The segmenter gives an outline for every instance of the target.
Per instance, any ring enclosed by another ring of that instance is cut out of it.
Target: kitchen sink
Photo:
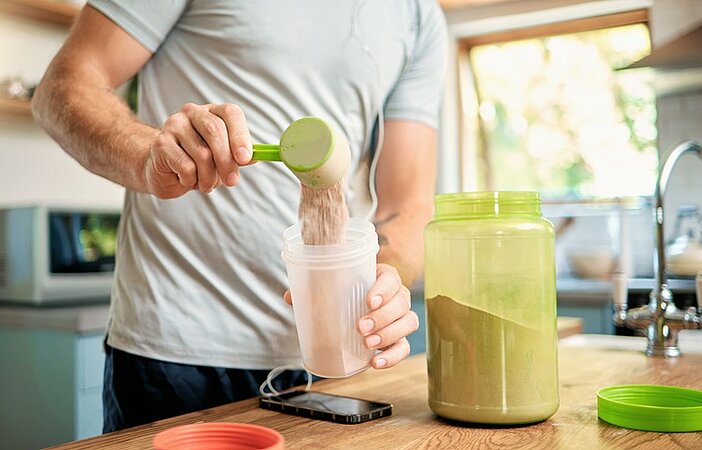
[[[638,350],[643,352],[646,349],[647,341],[645,337],[639,337],[597,334],[578,334],[558,340],[561,348],[573,347],[588,348],[599,348],[621,350]],[[682,354],[689,353],[702,354],[702,330],[682,330],[679,335],[679,344]]]

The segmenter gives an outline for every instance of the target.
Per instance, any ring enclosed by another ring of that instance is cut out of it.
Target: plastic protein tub
[[[602,388],[597,392],[598,416],[603,420],[613,425],[637,430],[661,432],[695,432],[702,431],[702,391],[672,386],[652,385],[621,385]]]

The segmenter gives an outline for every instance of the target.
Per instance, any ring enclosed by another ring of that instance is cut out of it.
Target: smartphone
[[[259,397],[259,406],[265,408],[293,415],[345,424],[355,424],[390,415],[392,414],[392,404],[371,401],[319,392],[298,390],[267,397]]]

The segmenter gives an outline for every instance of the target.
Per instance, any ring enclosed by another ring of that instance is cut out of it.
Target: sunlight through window
[[[637,24],[606,29],[495,44],[475,46],[468,53],[475,81],[483,156],[487,167],[486,188],[504,190],[538,190],[547,198],[558,199],[650,195],[655,184],[658,162],[656,147],[655,98],[652,86],[652,72],[646,69],[621,71],[616,70],[650,53],[650,39],[647,25]]]

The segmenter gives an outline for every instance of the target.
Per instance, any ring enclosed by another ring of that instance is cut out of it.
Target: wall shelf
[[[64,25],[71,25],[81,8],[81,7],[75,4],[53,0],[2,0],[0,3],[0,11],[6,12],[42,21]]]
[[[21,100],[11,99],[0,97],[0,113],[6,113],[19,115],[23,115],[28,117],[32,117],[31,105],[31,101],[25,101]]]
[[[496,3],[503,2],[507,0],[439,0],[440,6],[445,10],[450,10],[455,9],[475,7]]]

